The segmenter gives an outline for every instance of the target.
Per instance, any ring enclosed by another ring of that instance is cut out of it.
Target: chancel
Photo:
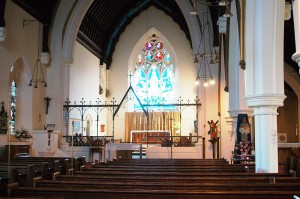
[[[0,100],[1,104],[0,121],[0,197],[97,198],[148,198],[291,198],[300,196],[299,111],[300,82],[299,69],[300,54],[299,23],[300,0],[191,0],[187,1],[157,0],[96,1],[92,0],[66,1],[48,0],[38,3],[34,0],[0,0]]]

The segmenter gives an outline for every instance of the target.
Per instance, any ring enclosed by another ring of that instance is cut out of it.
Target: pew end
[[[57,177],[58,177],[62,174],[59,172],[55,172],[54,174],[53,172],[52,179],[53,180],[55,181]]]
[[[33,178],[33,188],[37,188],[36,187],[37,182],[42,180],[42,177],[38,176],[40,177],[37,177]]]
[[[10,197],[13,190],[17,188],[18,187],[18,183],[16,182],[12,183],[9,183],[7,186],[7,197]]]

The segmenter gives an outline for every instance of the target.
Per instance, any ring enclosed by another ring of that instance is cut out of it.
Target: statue
[[[238,118],[237,122],[236,133],[237,138],[236,142],[237,144],[242,142],[243,144],[247,142],[251,142],[251,129],[247,114],[238,114]]]
[[[246,114],[238,114],[237,129],[236,128],[237,138],[237,143],[241,143],[251,142],[251,132],[250,125],[248,119],[248,115]]]
[[[241,142],[245,143],[249,141],[251,140],[248,140],[248,136],[250,133],[250,127],[248,123],[247,122],[245,117],[243,117],[239,127],[239,131],[241,134]]]
[[[211,121],[208,121],[209,127],[210,125],[210,130],[208,131],[208,135],[209,134],[211,139],[209,141],[213,142],[217,141],[217,139],[218,131],[216,125],[219,121],[218,120],[215,122],[214,123],[212,119]]]

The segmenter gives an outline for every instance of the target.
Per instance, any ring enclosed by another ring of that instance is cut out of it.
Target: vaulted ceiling
[[[184,32],[188,40],[190,40],[190,34],[184,17],[180,9],[177,4],[175,0],[112,0],[108,1],[94,1],[84,17],[78,33],[78,39],[82,44],[86,44],[93,49],[95,54],[99,54],[98,56],[103,58],[104,62],[109,65],[111,61],[112,53],[114,52],[115,46],[119,39],[120,35],[124,30],[129,23],[144,10],[153,5],[157,8],[161,10],[171,17],[180,27]],[[93,43],[88,43],[90,39]]]
[[[106,63],[109,69],[112,59],[112,55],[120,36],[128,24],[130,24],[133,19],[150,6],[154,6],[170,16],[180,27],[185,34],[187,39],[191,42],[191,36],[185,19],[180,9],[175,0],[95,0],[90,7],[83,19],[77,36],[77,40],[99,58],[102,62]],[[52,23],[56,8],[60,1],[56,0],[11,0],[30,14],[44,25],[44,31],[47,33]],[[291,19],[285,22],[285,36],[284,40],[285,44],[284,49],[284,58],[285,62],[292,66],[298,73],[298,65],[290,58],[295,51],[295,47],[293,19],[292,17]],[[216,22],[219,10],[217,10],[212,6],[210,10],[214,27],[215,40],[214,45],[218,45],[217,27]],[[48,48],[47,41],[48,35],[44,34],[43,50],[47,52]],[[220,0],[205,0],[211,3],[217,2]],[[192,6],[193,0],[187,0]],[[292,0],[285,0],[290,2]]]

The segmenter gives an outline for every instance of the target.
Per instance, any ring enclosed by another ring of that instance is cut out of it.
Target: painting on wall
[[[75,120],[72,122],[73,126],[73,132],[75,133],[79,133],[80,129],[80,121],[75,121]]]

